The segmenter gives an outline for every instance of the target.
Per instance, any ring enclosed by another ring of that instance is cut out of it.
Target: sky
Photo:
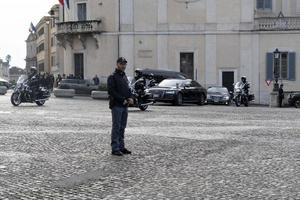
[[[7,54],[11,54],[11,61],[10,65],[25,68],[26,49],[26,45],[25,41],[28,37],[30,24],[32,22],[35,26],[43,16],[48,16],[48,13],[53,5],[57,4],[60,2],[57,0],[0,0],[0,25],[1,29],[0,34],[0,58],[4,60]]]

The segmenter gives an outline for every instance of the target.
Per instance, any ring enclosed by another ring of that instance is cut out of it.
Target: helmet
[[[152,73],[150,73],[148,77],[150,81],[151,80],[154,79],[154,74]]]
[[[37,70],[36,67],[32,66],[30,69],[30,73],[33,74],[37,74]]]
[[[241,79],[242,82],[245,82],[246,80],[246,76],[242,76]]]
[[[142,72],[138,70],[135,70],[135,77],[136,79],[142,77]]]

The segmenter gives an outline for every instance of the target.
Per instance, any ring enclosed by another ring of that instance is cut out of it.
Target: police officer
[[[124,137],[125,129],[127,124],[128,112],[128,106],[133,104],[132,94],[128,84],[128,80],[126,76],[125,71],[127,63],[126,59],[123,56],[117,59],[116,69],[113,74],[109,76],[107,82],[109,98],[109,107],[112,113],[112,122],[111,141],[112,155],[121,156],[124,154],[131,154],[131,151],[125,148]]]
[[[37,91],[39,87],[40,82],[39,79],[38,71],[37,71],[36,67],[31,67],[30,70],[28,77],[28,84],[31,90],[32,99],[35,100]]]
[[[280,84],[280,87],[278,91],[278,107],[282,107],[282,102],[284,98],[283,84]]]

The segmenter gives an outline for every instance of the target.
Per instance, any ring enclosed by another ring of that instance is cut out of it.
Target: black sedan
[[[207,103],[210,104],[221,104],[230,105],[231,103],[231,98],[227,88],[225,87],[211,87],[207,89]]]
[[[152,93],[153,97],[156,102],[167,102],[172,103],[175,105],[181,105],[184,103],[196,103],[200,105],[204,104],[206,100],[206,96],[207,92],[205,88],[204,88],[197,82],[193,80],[187,79],[165,79],[156,86],[151,88],[149,88],[149,92]]]

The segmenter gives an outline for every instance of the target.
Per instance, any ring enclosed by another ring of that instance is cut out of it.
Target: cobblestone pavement
[[[128,128],[126,130],[126,143],[128,148],[133,151],[132,155],[117,157],[111,156],[110,145],[111,118],[107,101],[93,100],[86,97],[77,97],[73,99],[52,98],[42,108],[32,104],[23,104],[18,107],[11,106],[8,94],[0,97],[0,199],[140,199],[262,199],[300,199],[300,110],[292,108],[244,107],[237,108],[233,106],[205,106],[189,105],[177,107],[162,104],[150,107],[148,111],[143,112],[131,107],[129,114]]]

